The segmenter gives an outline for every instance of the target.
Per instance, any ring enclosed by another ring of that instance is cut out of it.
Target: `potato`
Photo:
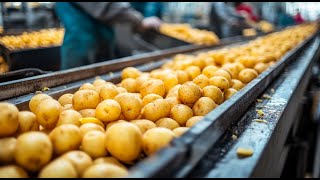
[[[225,100],[227,100],[231,98],[231,96],[232,96],[239,91],[235,90],[237,89],[230,88],[226,90],[224,94],[225,98]]]
[[[94,84],[92,85],[96,88],[103,85],[107,84],[107,82],[105,80],[101,79],[95,79],[92,84]]]
[[[130,78],[134,78],[134,79],[138,78],[141,74],[141,72],[137,69],[133,67],[128,67],[124,69],[123,70],[121,74],[122,79]]]
[[[79,89],[79,91],[82,90],[96,90],[96,87],[90,83],[86,83],[82,85]]]
[[[14,154],[16,146],[16,138],[12,137],[7,137],[9,138],[1,138],[0,141],[0,164],[8,164],[13,162],[14,160]]]
[[[62,107],[62,111],[69,110],[74,110],[73,106],[71,105],[73,104],[67,104]]]
[[[186,122],[186,127],[191,127],[197,123],[205,117],[203,116],[195,116],[191,118]]]
[[[230,86],[229,82],[225,77],[219,76],[215,76],[209,79],[210,86],[211,85],[218,87],[221,91],[223,91],[229,88]]]
[[[164,97],[166,91],[165,88],[164,82],[158,79],[152,79],[145,82],[141,85],[140,92],[142,96],[143,97],[149,94],[157,94],[161,96],[162,97]]]
[[[93,161],[89,155],[82,151],[76,150],[75,151],[71,151],[61,156],[62,159],[66,159],[67,160],[72,164],[76,171],[79,177],[80,176],[81,176],[85,170],[93,164]]]
[[[22,111],[18,113],[19,125],[17,132],[19,134],[30,131],[39,131],[39,125],[37,121],[36,116],[35,114],[29,111]]]
[[[75,93],[73,97],[72,102],[74,109],[78,111],[84,109],[92,109],[96,108],[96,107],[100,102],[100,98],[99,93],[93,90],[80,90]]]
[[[140,115],[142,107],[142,103],[141,100],[134,95],[127,93],[123,93],[118,95],[113,99],[115,100],[120,104],[121,108],[122,115],[128,120],[132,120],[137,118]]]
[[[190,66],[186,68],[185,71],[188,75],[190,80],[192,80],[197,77],[197,76],[201,74],[201,69],[197,66]]]
[[[84,135],[81,144],[81,149],[89,155],[94,159],[99,157],[103,157],[107,155],[107,151],[104,144],[105,142],[105,133],[102,133],[104,132],[94,130],[89,132]]]
[[[178,94],[179,98],[182,102],[187,104],[196,102],[202,95],[201,88],[192,82],[187,82],[182,85],[181,86],[178,90]]]
[[[223,103],[224,99],[223,93],[218,87],[210,85],[210,86],[205,87],[203,90],[203,95],[204,97],[208,97],[212,99],[216,104],[220,104]]]
[[[66,111],[62,111],[59,116],[58,123],[57,121],[57,126],[59,126],[65,124],[73,124],[79,127],[80,127],[81,123],[79,120],[81,118],[82,118],[81,114],[78,112],[74,110],[64,110]]]
[[[187,72],[186,74],[186,72],[181,70],[177,70],[176,73],[178,80],[178,84],[182,84],[188,81],[189,81],[189,76]]]
[[[215,72],[219,69],[218,67],[210,65],[210,66],[205,67],[202,71],[202,74],[209,78],[213,77]]]
[[[96,109],[95,117],[99,119],[104,122],[109,122],[114,121],[118,119],[121,113],[121,108],[120,104],[116,101],[112,99],[107,99],[98,104],[97,108]]]
[[[15,160],[17,164],[21,166],[25,169],[29,171],[35,172],[39,170],[50,161],[53,151],[52,144],[49,138],[45,133],[39,132],[35,132],[31,131],[33,132],[27,132],[21,135],[17,138],[16,147],[14,155]]]
[[[78,111],[81,115],[83,118],[90,117],[95,117],[96,109],[83,109],[79,111]]]
[[[166,100],[162,99],[158,99],[154,101],[150,103],[149,103],[143,107],[142,112],[142,114],[141,112],[143,118],[150,120],[154,122],[161,118],[166,117],[169,115],[170,111],[170,106],[168,102]]]
[[[244,57],[240,57],[239,56],[238,61],[243,64],[246,68],[252,68],[254,67],[256,63],[258,63],[256,59],[254,57],[246,56]]]
[[[191,128],[187,127],[179,127],[175,129],[174,128],[173,132],[175,135],[175,137],[178,137],[182,135]]]
[[[80,118],[79,120],[81,124],[82,125],[86,123],[94,123],[101,126],[103,128],[105,128],[105,124],[100,120],[96,118],[92,117],[89,117],[85,118]]]
[[[191,108],[189,106],[181,104],[178,104],[173,107],[170,112],[170,117],[179,123],[180,126],[184,126],[188,119],[191,119],[189,118],[193,117],[193,112]]]
[[[77,178],[78,176],[77,172],[75,168],[70,161],[67,160],[62,158],[59,158],[51,162],[43,168],[40,172],[38,176],[40,178]]]
[[[194,79],[193,78],[193,82],[201,88],[203,88],[209,85],[209,80],[205,75],[201,74],[198,76]]]
[[[100,132],[105,132],[104,128],[99,125],[92,123],[87,123],[80,126],[80,133],[82,137],[88,132],[95,130],[102,131]]]
[[[167,128],[171,130],[176,129],[174,128],[180,127],[178,123],[174,120],[170,118],[162,118],[160,119],[155,123],[157,127],[162,127]]]
[[[6,165],[8,166],[4,166],[0,167],[0,178],[29,178],[29,177],[26,171],[20,167],[15,165]]]
[[[113,99],[117,94],[118,96],[119,92],[116,86],[109,84],[105,84],[107,85],[103,85],[100,89],[99,94],[101,98],[105,100],[108,99]]]
[[[150,129],[143,134],[142,141],[142,148],[146,155],[147,154],[149,156],[155,153],[161,149],[169,145],[170,142],[174,137],[175,136],[173,132],[166,128],[159,127],[151,129]]]
[[[60,113],[61,113],[62,109],[62,107],[59,102],[53,99],[46,99],[40,103],[35,112],[35,114],[37,117],[37,119],[38,123],[46,129],[53,129],[56,125],[58,121]]]
[[[179,84],[177,85],[171,89],[169,89],[171,90],[167,93],[166,98],[173,97],[178,97],[179,96],[178,93],[178,89],[182,86]]]
[[[245,66],[239,62],[236,62],[234,63],[238,73],[242,70],[245,69]]]
[[[174,87],[174,86],[178,85],[178,80],[177,75],[173,74],[174,73],[170,73],[166,75],[165,75],[163,80],[166,92],[170,92],[168,91]]]
[[[239,80],[246,84],[250,82],[258,76],[258,73],[253,69],[245,68],[247,69],[244,69],[240,72],[238,76]]]
[[[129,122],[125,120],[116,120],[118,121],[113,121],[107,124],[106,129],[107,130],[113,125],[117,123],[124,122]]]
[[[51,99],[53,98],[46,94],[38,94],[34,96],[33,96],[29,102],[29,108],[31,112],[35,113],[36,110],[38,106],[43,100],[47,99]]]
[[[149,76],[143,75],[141,76],[139,76],[136,80],[136,89],[139,93],[141,88],[141,87],[143,83],[151,79]]]
[[[60,155],[64,153],[69,151],[78,149],[81,143],[81,133],[79,127],[76,126],[72,124],[66,124],[59,126],[52,131],[49,135],[50,139],[52,142],[53,147],[54,151],[55,154]]]
[[[155,101],[157,99],[163,99],[163,97],[159,95],[155,94],[149,94],[145,96],[142,100],[142,106],[144,106],[149,103]]]
[[[231,82],[231,76],[229,72],[223,69],[218,69],[220,70],[215,71],[214,76],[218,76],[225,77],[228,81],[230,85]]]
[[[133,120],[129,122],[136,125],[137,125],[141,131],[142,134],[144,134],[147,130],[157,127],[155,123],[149,120],[145,119],[139,119],[137,120]]]
[[[112,164],[106,163],[102,163],[104,164],[95,164],[89,167],[84,173],[82,177],[85,178],[118,178],[125,177],[128,175],[128,171],[123,168],[120,167]]]
[[[136,80],[132,78],[126,78],[125,80],[124,78],[121,82],[121,86],[127,90],[127,92],[133,93],[138,92],[137,89],[137,87]]]
[[[182,104],[182,103],[179,99],[178,97],[171,97],[164,99],[169,103],[170,107],[170,111],[171,110],[173,106],[178,104]]]
[[[266,70],[268,67],[268,65],[262,62],[258,63],[254,66],[254,68],[259,74]]]
[[[73,94],[68,93],[66,94],[65,94],[59,97],[58,101],[61,105],[62,106],[66,105],[67,104],[72,104],[72,102]]]
[[[126,170],[127,170],[127,167],[125,166],[116,159],[117,158],[111,157],[100,157],[102,158],[98,158],[93,161],[93,164],[112,164],[122,168]]]
[[[142,135],[140,129],[135,125],[130,123],[124,122],[120,122],[122,123],[117,123],[111,126],[106,132],[106,137],[105,146],[109,153],[116,158],[121,161],[126,162],[130,162],[135,160],[139,157],[141,150],[142,139]]]
[[[17,131],[19,124],[19,112],[18,108],[14,105],[9,103],[4,102],[0,102],[0,115],[1,113],[0,120],[0,137],[3,137],[12,135]]]
[[[238,91],[244,87],[244,85],[241,81],[236,79],[232,79],[231,82],[231,88],[238,90]]]
[[[231,78],[235,79],[240,71],[238,71],[238,69],[235,64],[231,63],[230,63],[223,65],[222,69],[228,72],[231,76]]]
[[[199,116],[204,116],[210,112],[218,106],[211,98],[207,97],[201,97],[194,105],[192,109],[194,113],[194,115]]]

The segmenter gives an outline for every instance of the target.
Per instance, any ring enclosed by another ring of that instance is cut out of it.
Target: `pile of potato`
[[[64,29],[62,28],[53,28],[51,29],[44,29],[39,31],[29,32],[24,32],[24,33],[20,35],[16,35],[4,36],[0,38],[0,43],[2,44],[9,49],[13,50],[22,49],[28,49],[44,47],[58,46],[62,44],[63,40],[64,33]]]
[[[160,26],[160,31],[161,33],[175,38],[189,43],[201,45],[212,45],[217,44],[219,43],[219,39],[215,33],[210,31],[197,29],[191,27],[190,25],[186,24],[171,24],[165,23]]]
[[[0,177],[123,177],[128,175],[128,168],[140,160],[155,153],[168,145],[172,139],[180,136],[202,119],[206,115],[231,97],[277,61],[288,51],[314,32],[316,28],[314,25],[301,25],[257,39],[241,46],[200,53],[196,55],[176,55],[173,59],[158,69],[148,72],[142,72],[133,67],[125,68],[122,72],[122,80],[118,85],[98,78],[91,83],[85,83],[74,94],[64,94],[56,100],[45,94],[37,94],[29,102],[29,111],[19,111],[16,106],[5,102],[0,102],[0,164]]]

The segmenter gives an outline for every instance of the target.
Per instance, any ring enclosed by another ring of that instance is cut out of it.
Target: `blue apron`
[[[115,46],[114,31],[111,27],[101,23],[93,18],[70,2],[56,2],[56,11],[59,18],[62,23],[63,23],[65,30],[64,40],[61,49],[61,69],[67,69],[94,63],[114,58],[114,50]]]

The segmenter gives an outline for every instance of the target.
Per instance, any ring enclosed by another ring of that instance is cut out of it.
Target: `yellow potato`
[[[213,77],[215,72],[219,69],[218,67],[210,65],[210,66],[205,67],[202,71],[202,74],[209,78]]]
[[[76,126],[72,124],[65,124],[60,126],[59,126],[52,131],[49,135],[50,139],[52,142],[54,153],[59,155],[69,151],[78,149],[81,143],[81,135],[79,127]]]
[[[142,112],[142,114],[141,112],[143,118],[150,120],[154,122],[161,118],[166,117],[169,115],[170,111],[170,106],[168,102],[166,100],[162,99],[158,99],[154,101],[150,103],[149,103],[143,107]]]
[[[223,93],[218,87],[210,85],[210,86],[205,87],[203,90],[203,95],[204,97],[208,97],[212,99],[216,104],[220,104],[223,103],[224,99]]]
[[[192,82],[187,82],[182,85],[181,86],[178,90],[179,101],[180,99],[182,102],[187,104],[196,102],[202,95],[201,88]]]
[[[243,64],[246,68],[253,68],[257,62],[257,60],[253,57],[247,56],[245,57],[239,57],[238,61]]]
[[[14,154],[16,146],[16,138],[12,137],[7,137],[9,138],[1,138],[0,141],[0,164],[9,164],[13,162],[14,160]]]
[[[127,170],[127,167],[125,166],[115,158],[113,157],[100,157],[102,158],[98,158],[93,161],[93,164],[112,164],[122,168],[126,170]]]
[[[82,90],[96,90],[96,87],[90,83],[86,83],[82,85],[79,89],[79,91]]]
[[[142,134],[144,134],[147,130],[157,127],[155,123],[149,120],[145,119],[140,119],[136,120],[133,120],[129,122],[132,123],[139,127],[139,130],[140,128]]]
[[[170,118],[162,118],[160,119],[155,123],[157,127],[161,127],[170,129],[171,130],[176,129],[174,128],[180,127],[178,123],[174,120]]]
[[[82,137],[88,132],[95,130],[102,131],[100,132],[105,132],[104,128],[99,125],[92,123],[86,123],[80,126],[80,132]]]
[[[231,96],[232,96],[239,91],[235,90],[237,89],[230,88],[226,90],[224,94],[225,98],[225,100],[227,100],[231,98]]]
[[[141,88],[141,87],[143,83],[151,79],[149,78],[151,77],[144,75],[141,76],[136,79],[136,88],[139,93]]]
[[[117,123],[111,126],[106,132],[106,137],[105,146],[109,153],[114,157],[124,162],[130,162],[135,160],[139,157],[141,150],[142,139],[142,135],[140,129],[135,125],[130,123],[124,122],[120,122],[122,123]]]
[[[179,84],[177,85],[171,89],[169,89],[171,90],[167,93],[166,98],[173,97],[179,97],[178,92],[178,90],[181,86],[181,84]]]
[[[231,88],[238,90],[238,91],[244,87],[244,85],[241,81],[236,79],[232,79],[231,82]]]
[[[0,137],[3,137],[12,135],[17,131],[19,124],[19,117],[18,119],[19,112],[18,108],[14,105],[9,103],[4,102],[0,102]]]
[[[94,159],[99,157],[103,157],[107,155],[107,151],[104,144],[105,142],[105,133],[102,133],[104,132],[94,130],[89,132],[84,135],[82,141],[81,145],[81,149],[89,155]]]
[[[205,75],[201,74],[198,76],[194,79],[193,78],[193,82],[201,88],[203,88],[209,85],[209,80]]]
[[[59,121],[58,119],[57,126],[59,126],[65,124],[73,124],[79,127],[80,127],[81,123],[80,123],[79,119],[82,118],[81,114],[78,112],[74,110],[64,110],[66,111],[62,111],[59,116]]]
[[[134,79],[138,78],[141,74],[141,72],[137,69],[133,67],[128,67],[124,69],[123,70],[121,75],[122,79],[130,78],[134,78]]]
[[[201,97],[194,105],[192,109],[193,109],[194,115],[199,116],[204,116],[210,112],[218,106],[211,98],[207,97]]]
[[[142,100],[142,106],[144,106],[149,103],[155,101],[157,99],[163,99],[163,97],[159,95],[155,94],[149,94],[145,96]]]
[[[138,92],[137,89],[136,79],[130,78],[126,78],[125,80],[124,78],[121,82],[121,87],[125,88],[127,91],[128,92],[133,93]]]
[[[268,65],[262,62],[258,63],[254,66],[254,68],[258,73],[262,73],[264,71],[268,68]]]
[[[246,84],[250,82],[258,76],[258,73],[253,69],[245,68],[247,69],[244,69],[240,72],[238,76],[239,80]]]
[[[40,172],[38,176],[40,178],[77,178],[78,176],[77,172],[75,168],[70,161],[67,160],[63,158],[59,158],[51,162],[43,168]]]
[[[103,85],[107,84],[107,82],[105,80],[101,79],[95,79],[92,84],[94,84],[92,85],[96,88]]]
[[[170,107],[170,111],[173,107],[174,106],[178,104],[182,104],[182,103],[179,99],[178,97],[171,97],[164,99],[169,103]]]
[[[82,151],[76,150],[75,151],[71,151],[61,156],[61,158],[68,160],[73,166],[77,172],[78,176],[81,176],[85,170],[93,164],[93,161],[89,155]]]
[[[174,87],[174,86],[178,85],[178,80],[177,75],[176,75],[172,73],[165,75],[163,80],[166,92],[170,92],[168,91]]]
[[[100,164],[95,164],[89,167],[84,173],[82,177],[85,178],[118,178],[125,177],[128,175],[128,171],[123,168],[119,167],[119,166],[108,163],[104,163]]]
[[[181,70],[177,70],[176,72],[178,80],[178,84],[182,84],[188,81],[189,81],[189,76],[187,72],[186,74],[186,72]]]
[[[90,117],[95,117],[96,109],[83,109],[79,111],[78,111],[81,115],[83,118]]]
[[[225,77],[219,76],[215,76],[209,79],[210,86],[211,85],[218,87],[221,91],[223,91],[229,88],[230,86],[229,82]]]
[[[38,105],[38,106],[35,112],[35,114],[37,117],[37,119],[38,123],[46,129],[53,129],[56,125],[58,121],[60,113],[61,113],[62,109],[62,107],[59,102],[53,99],[49,98],[44,100]]]
[[[195,116],[191,118],[186,122],[186,127],[191,127],[200,121],[205,117],[203,116]]]
[[[29,107],[30,111],[35,113],[36,110],[39,104],[44,100],[50,98],[48,99],[52,99],[53,98],[46,94],[38,94],[34,96],[33,96],[29,102]]]
[[[170,112],[170,117],[179,123],[180,126],[184,126],[186,124],[187,120],[193,117],[193,112],[191,108],[189,106],[181,104],[178,104],[173,107]]]
[[[231,83],[231,76],[229,72],[223,69],[218,69],[220,70],[215,71],[214,76],[219,76],[224,77],[229,81],[227,82]]]
[[[137,118],[140,115],[142,107],[142,103],[141,100],[134,95],[127,93],[123,93],[118,95],[113,99],[115,100],[120,104],[121,108],[122,115],[128,120],[132,120]]]
[[[107,85],[103,85],[100,90],[99,93],[100,97],[104,99],[104,100],[108,99],[112,99],[117,95],[119,94],[118,88],[116,86],[109,84],[105,84]]]
[[[117,123],[124,122],[129,122],[125,120],[116,120],[118,121],[113,121],[107,124],[106,129],[107,130],[113,125]]]
[[[26,171],[20,167],[15,165],[6,165],[8,166],[4,166],[0,167],[0,178],[29,178],[29,177]]]
[[[95,116],[100,120],[105,122],[109,122],[114,121],[118,119],[121,113],[121,108],[120,104],[116,101],[112,99],[107,99],[98,104],[97,108],[96,106],[96,111]]]
[[[69,110],[74,110],[73,105],[71,104],[67,104],[62,107],[62,111]]]
[[[92,109],[96,108],[96,107],[100,102],[100,98],[99,93],[93,90],[80,90],[75,93],[73,97],[72,102],[74,109],[78,111],[84,109]]]
[[[40,132],[27,132],[17,137],[16,147],[14,155],[15,161],[18,165],[22,166],[25,169],[29,171],[35,172],[39,170],[51,160],[53,150],[52,145],[52,144],[49,137],[44,133]]]
[[[39,125],[37,121],[36,116],[35,114],[29,111],[20,111],[18,115],[19,122],[19,126],[17,132],[19,134],[30,131],[39,131]]]
[[[142,96],[143,97],[149,94],[157,94],[163,97],[164,97],[166,90],[165,92],[165,87],[164,82],[158,79],[152,79],[145,82],[141,85],[140,92]]]
[[[188,75],[190,80],[192,80],[197,77],[197,76],[201,74],[201,69],[197,66],[190,66],[186,68],[185,71]]]
[[[142,146],[144,153],[148,155],[149,156],[155,153],[161,149],[169,145],[170,142],[174,137],[175,136],[173,132],[166,128],[159,127],[151,129],[150,129],[143,134],[142,141]]]
[[[73,94],[68,93],[66,94],[65,94],[59,97],[58,101],[61,105],[62,106],[66,105],[67,104],[72,104],[72,102]]]
[[[174,128],[173,132],[175,135],[175,137],[179,137],[184,134],[184,133],[190,129],[189,127],[179,127],[175,129]]]
[[[142,101],[142,95],[139,93],[128,93],[133,95]]]

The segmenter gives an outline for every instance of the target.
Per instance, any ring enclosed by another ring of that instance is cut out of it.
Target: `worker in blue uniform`
[[[113,27],[115,23],[124,22],[131,23],[133,27],[139,29],[158,28],[162,22],[158,18],[154,17],[144,18],[142,14],[132,8],[128,2],[56,2],[56,11],[57,15],[64,26],[65,30],[64,40],[61,49],[61,69],[68,69],[111,59],[115,58],[114,51],[115,53],[115,33]]]

